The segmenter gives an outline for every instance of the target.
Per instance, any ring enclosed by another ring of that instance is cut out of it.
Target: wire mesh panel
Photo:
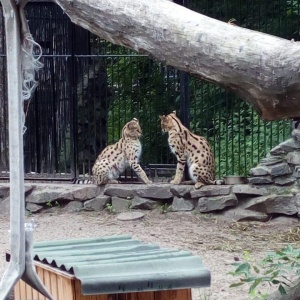
[[[267,154],[270,149],[290,136],[290,121],[263,122],[247,103],[238,98],[233,94],[213,84],[197,80],[191,79],[191,130],[208,138],[215,152],[218,176],[231,175],[247,175],[250,168],[254,166]],[[299,20],[299,1],[275,1],[271,0],[265,1],[256,0],[252,1],[237,0],[217,1],[205,1],[190,0],[189,7],[193,10],[208,16],[243,27],[290,39],[299,40],[300,25]]]

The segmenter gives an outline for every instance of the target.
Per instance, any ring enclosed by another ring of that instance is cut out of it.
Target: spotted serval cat
[[[142,181],[147,184],[151,183],[147,176],[141,167],[138,162],[141,154],[142,147],[139,139],[142,133],[138,120],[134,118],[123,127],[122,132],[122,136],[120,140],[116,143],[112,145],[108,145],[100,154],[97,159],[92,169],[93,176],[93,180],[95,184],[102,185],[108,183],[117,183],[116,179],[118,178],[120,174],[124,171],[127,166],[131,167]]]
[[[205,138],[201,136],[198,136],[190,132],[181,122],[174,111],[172,114],[160,116],[162,132],[168,132],[168,142],[172,153],[176,154],[177,161],[177,165],[175,177],[171,182],[173,184],[180,184],[183,178],[185,165],[187,162],[190,177],[195,184],[195,188],[197,189],[206,184],[222,184],[222,180],[215,180],[215,160],[210,146]]]

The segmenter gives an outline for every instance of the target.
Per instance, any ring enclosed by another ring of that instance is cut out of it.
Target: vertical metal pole
[[[185,126],[190,129],[190,87],[189,82],[190,84],[190,78],[189,74],[183,71],[180,71],[180,118],[184,126]]]
[[[2,0],[3,10],[4,8],[6,41],[7,61],[9,120],[9,150],[10,172],[10,243],[11,259],[0,284],[0,299],[4,299],[24,272],[25,268],[25,234],[24,223],[25,215],[24,192],[24,179],[23,156],[23,125],[22,121],[23,107],[21,100],[22,93],[21,78],[21,54],[20,21],[17,7],[14,0]]]
[[[182,124],[188,128],[190,128],[190,74],[183,71],[180,71],[180,117]],[[174,2],[185,7],[189,7],[189,0],[176,0]]]
[[[183,71],[180,71],[180,118],[183,125],[189,129],[190,127],[190,74]],[[189,7],[189,0],[175,0],[174,2],[185,7]],[[189,178],[187,164],[185,167],[184,175],[185,179]]]

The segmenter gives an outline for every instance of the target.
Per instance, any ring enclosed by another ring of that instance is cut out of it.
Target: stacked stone
[[[296,184],[300,176],[300,132],[297,128],[292,133],[292,138],[285,141],[275,147],[267,154],[266,158],[262,159],[257,167],[251,169],[250,172],[251,177],[249,179],[249,183],[256,185],[271,184],[277,186],[286,186]]]

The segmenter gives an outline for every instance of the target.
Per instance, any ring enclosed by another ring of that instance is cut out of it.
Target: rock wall
[[[105,209],[116,212],[139,209],[145,210],[158,209],[162,212],[193,211],[196,213],[209,213],[213,212],[221,214],[233,220],[251,220],[266,221],[274,215],[280,214],[298,216],[300,208],[300,190],[294,187],[287,192],[278,190],[274,193],[264,186],[245,185],[235,185],[205,186],[198,190],[191,185],[175,185],[160,183],[150,185],[140,184],[119,184],[107,185],[101,188],[92,184],[83,185],[46,183],[48,184],[30,184],[26,183],[25,188],[26,210],[32,214],[42,212],[53,212],[57,211],[68,212],[74,212],[83,210],[90,211],[100,211]],[[0,211],[2,215],[9,215],[9,183],[4,183],[0,185]]]
[[[288,139],[272,149],[267,155],[266,158],[262,159],[257,167],[251,169],[250,172],[251,177],[249,179],[249,183],[257,185],[289,186],[299,186],[300,170],[300,132],[298,129],[294,129],[292,133],[292,138]]]

